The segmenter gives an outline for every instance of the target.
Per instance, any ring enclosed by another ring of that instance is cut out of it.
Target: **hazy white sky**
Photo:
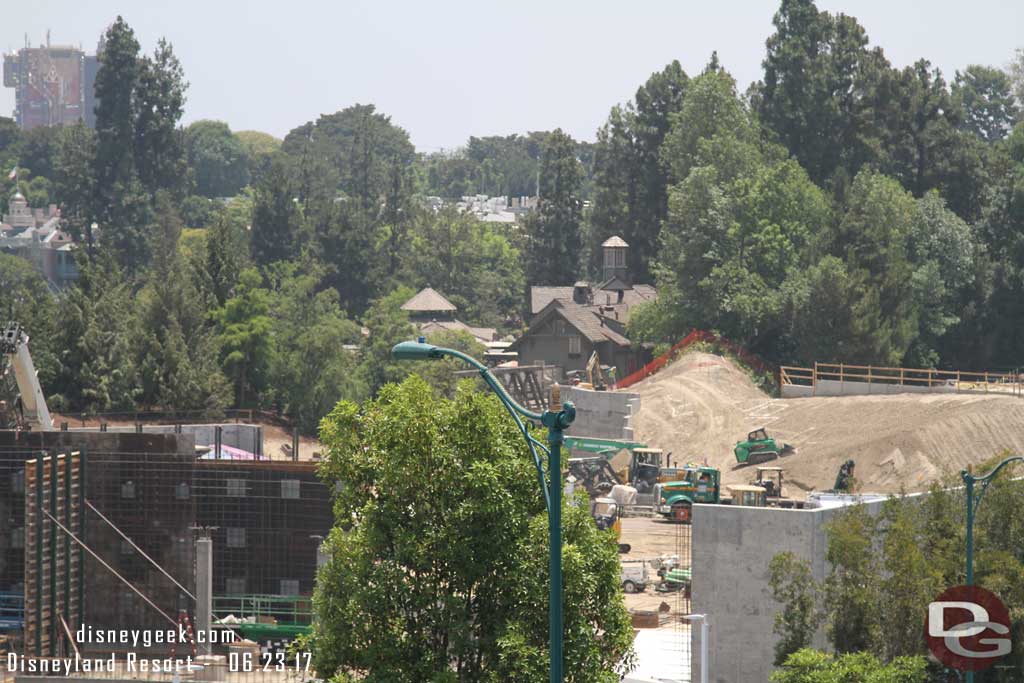
[[[185,122],[208,117],[227,121],[234,130],[259,129],[281,137],[296,125],[357,102],[374,104],[408,131],[421,152],[460,146],[471,135],[503,134],[561,127],[578,138],[591,140],[613,104],[627,100],[650,73],[677,58],[689,74],[700,70],[714,49],[743,88],[760,77],[765,40],[770,34],[777,0],[689,1],[524,0],[499,3],[482,0],[395,1],[312,0],[175,0],[36,0],[5,3],[0,31],[0,46],[5,52],[23,45],[26,32],[33,44],[40,44],[50,28],[53,43],[80,44],[92,54],[100,34],[118,13],[125,17],[148,52],[162,35],[172,42],[190,82]],[[925,56],[948,76],[970,62],[1003,66],[1024,43],[1024,0],[819,0],[819,8],[854,15],[898,67]],[[1,88],[0,113],[9,116],[14,104],[13,89]]]

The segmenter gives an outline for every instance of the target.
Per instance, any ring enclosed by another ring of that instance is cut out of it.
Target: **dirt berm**
[[[774,438],[797,447],[797,453],[765,464],[784,467],[789,495],[802,499],[801,491],[831,489],[840,464],[851,457],[856,463],[856,475],[863,492],[915,491],[926,488],[932,480],[1008,449],[1018,453],[1024,451],[1024,399],[1007,395],[955,394],[827,397],[773,399],[756,387],[747,375],[726,358],[693,351],[628,390],[641,394],[641,409],[634,422],[638,440],[673,453],[673,459],[706,463],[721,470],[724,484],[746,483],[756,474],[753,467],[737,469],[732,447],[752,430],[763,425]]]

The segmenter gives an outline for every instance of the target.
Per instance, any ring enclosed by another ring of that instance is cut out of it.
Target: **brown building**
[[[458,308],[441,294],[430,287],[426,287],[402,305],[401,309],[408,313],[410,320],[424,337],[441,330],[462,331],[469,333],[483,345],[497,340],[498,334],[496,328],[474,327],[454,318]]]
[[[627,268],[628,244],[620,237],[614,236],[602,243],[603,255],[602,281],[598,283],[579,281],[572,286],[534,286],[530,287],[531,321],[528,331],[509,348],[518,352],[521,364],[543,363],[562,367],[565,372],[584,369],[592,352],[596,351],[603,365],[614,366],[619,378],[639,368],[647,360],[648,352],[631,343],[624,335],[631,308],[655,299],[658,293],[652,285],[633,284]]]

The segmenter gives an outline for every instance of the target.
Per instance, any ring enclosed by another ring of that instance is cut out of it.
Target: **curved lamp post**
[[[561,445],[564,440],[564,430],[573,422],[576,412],[572,402],[562,403],[559,411],[546,410],[542,413],[529,411],[514,401],[488,368],[472,357],[456,350],[427,344],[422,336],[418,342],[401,342],[392,348],[392,357],[397,360],[431,360],[450,356],[461,360],[478,370],[482,379],[498,397],[514,420],[525,440],[533,459],[548,513],[550,546],[549,567],[549,613],[550,683],[563,683],[562,558],[561,521],[562,478],[561,473]],[[524,420],[537,421],[548,428],[547,447],[532,436]],[[548,481],[546,485],[544,470],[538,448],[548,456]],[[560,404],[558,385],[552,387],[551,407]]]
[[[1024,462],[1024,456],[1015,456],[1006,459],[1001,462],[988,474],[980,476],[974,476],[970,468],[962,470],[961,477],[965,484],[966,496],[966,585],[973,585],[974,580],[973,573],[974,540],[973,531],[973,525],[976,511],[988,487],[1000,470],[1007,465],[1014,462]],[[968,671],[966,678],[967,683],[974,683],[974,671]],[[981,486],[975,499],[974,488],[975,483],[980,483]]]

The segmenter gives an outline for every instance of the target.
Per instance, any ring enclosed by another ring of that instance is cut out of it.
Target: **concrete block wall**
[[[586,436],[598,438],[619,439],[633,439],[631,422],[631,416],[637,413],[640,407],[640,396],[634,393],[614,391],[596,391],[573,386],[560,386],[562,401],[573,401],[577,412],[575,421],[566,432],[571,435]]]
[[[797,510],[713,505],[698,505],[693,507],[692,530],[692,613],[708,615],[709,625],[709,680],[718,683],[766,682],[774,668],[774,617],[781,607],[773,600],[768,583],[768,564],[777,553],[787,551],[810,562],[813,577],[820,582],[827,574],[825,525],[840,509]],[[694,681],[698,680],[704,662],[700,661],[700,629],[694,627],[691,638]],[[822,629],[812,643],[815,648],[826,648],[826,640]],[[873,514],[880,511],[882,502],[866,503]]]
[[[231,423],[219,424],[203,424],[181,425],[181,435],[192,435],[194,445],[201,446],[213,445],[215,441],[215,430],[219,425],[222,435],[221,440],[224,445],[256,453],[262,453],[263,436],[261,427],[257,425]],[[176,425],[144,425],[142,434],[175,434]],[[135,426],[110,426],[106,433],[135,433]],[[98,428],[85,428],[83,429],[70,429],[68,433],[100,433]]]

